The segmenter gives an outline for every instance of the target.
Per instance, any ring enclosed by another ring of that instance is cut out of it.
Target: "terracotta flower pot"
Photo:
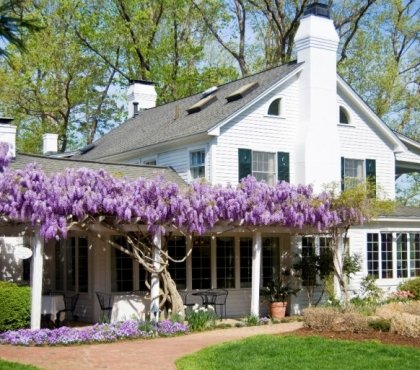
[[[272,318],[277,319],[281,319],[285,317],[287,305],[287,302],[271,302],[270,305],[270,313]]]

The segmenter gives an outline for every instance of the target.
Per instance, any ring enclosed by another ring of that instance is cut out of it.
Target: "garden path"
[[[76,370],[101,369],[111,370],[116,369],[124,369],[159,370],[175,369],[175,359],[196,351],[208,346],[260,334],[277,334],[294,331],[302,327],[302,322],[292,322],[279,324],[239,328],[221,329],[168,338],[160,338],[149,340],[133,340],[102,344],[97,344],[54,347],[27,347],[4,345],[0,345],[0,358],[11,361],[34,365],[42,369]]]

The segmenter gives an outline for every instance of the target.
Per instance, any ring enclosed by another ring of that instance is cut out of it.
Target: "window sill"
[[[271,115],[265,114],[264,117],[273,118],[282,119],[280,120],[285,120],[286,118],[285,116],[281,116]]]
[[[337,125],[340,127],[347,127],[356,128],[356,126],[352,124],[338,123]]]

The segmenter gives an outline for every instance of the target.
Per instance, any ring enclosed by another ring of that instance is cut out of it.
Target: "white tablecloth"
[[[51,320],[55,321],[57,318],[57,313],[60,311],[65,309],[65,307],[64,300],[62,295],[43,295],[42,298],[41,313],[44,314],[50,314],[51,316]],[[62,313],[63,315],[66,313]]]
[[[113,306],[111,316],[111,322],[121,321],[134,319],[141,320],[145,320],[146,306],[144,297],[134,294],[129,295],[115,295],[113,298]]]

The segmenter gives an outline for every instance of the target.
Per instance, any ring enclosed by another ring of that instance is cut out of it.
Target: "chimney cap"
[[[314,15],[327,18],[330,19],[330,10],[328,5],[323,3],[317,2],[312,2],[314,3],[308,5],[305,10],[304,12],[304,16],[309,15]]]
[[[0,124],[10,124],[13,120],[13,118],[7,117],[0,117]]]
[[[145,85],[153,85],[154,87],[155,83],[155,82],[147,80],[135,79],[130,79],[129,82],[130,85],[137,83]]]

